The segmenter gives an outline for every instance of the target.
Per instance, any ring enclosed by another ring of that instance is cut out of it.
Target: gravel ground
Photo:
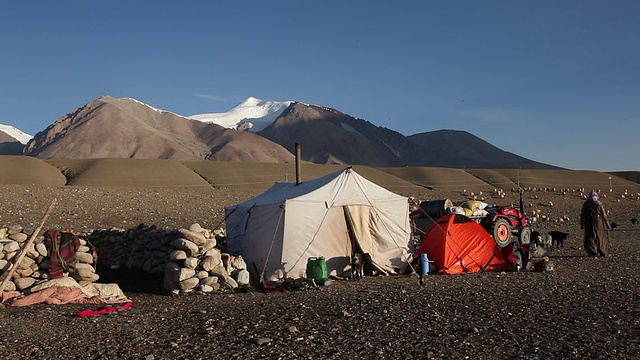
[[[444,276],[431,274],[422,288],[414,276],[367,277],[361,281],[336,281],[331,285],[309,290],[278,293],[244,292],[172,297],[161,292],[158,279],[132,274],[126,278],[104,275],[103,280],[116,281],[135,304],[133,308],[90,318],[74,317],[78,311],[96,307],[89,305],[36,305],[22,308],[0,307],[0,352],[4,358],[27,359],[101,359],[308,358],[358,358],[511,359],[580,358],[637,359],[640,349],[640,227],[632,227],[628,219],[638,214],[640,202],[628,199],[621,202],[604,200],[620,230],[611,232],[611,256],[603,258],[586,258],[581,249],[581,237],[576,220],[581,202],[579,197],[542,192],[525,196],[527,206],[540,207],[552,218],[570,216],[572,220],[562,223],[539,223],[536,229],[545,231],[555,229],[571,232],[564,248],[552,250],[551,259],[556,270],[547,272],[498,272]],[[128,228],[141,223],[169,228],[185,227],[196,221],[206,228],[221,227],[223,207],[242,201],[256,194],[250,190],[159,188],[98,188],[3,186],[0,202],[0,225],[20,224],[35,228],[54,196],[58,201],[44,228],[73,227],[80,230],[115,227]],[[414,195],[419,198],[464,200],[458,192],[428,192]]]

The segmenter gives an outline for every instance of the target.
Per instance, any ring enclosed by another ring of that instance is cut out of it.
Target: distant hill
[[[425,132],[408,136],[408,139],[415,144],[423,147],[429,151],[438,151],[445,154],[444,157],[445,161],[430,166],[442,166],[458,168],[515,169],[521,168],[528,169],[561,169],[558,167],[534,161],[500,149],[481,139],[465,131],[449,130],[437,130],[439,131]]]
[[[80,186],[168,187],[214,187],[258,191],[267,189],[277,182],[294,182],[296,178],[294,163],[228,162],[202,160],[196,161],[185,161],[154,159],[85,159],[41,160],[33,157],[0,155],[0,184],[9,184],[61,186],[67,185]],[[618,194],[627,189],[631,194],[640,194],[640,184],[612,175],[595,171],[558,170],[466,169],[410,167],[375,168],[364,166],[353,166],[354,170],[374,183],[400,194],[412,194],[427,189],[461,191],[465,189],[475,191],[480,190],[490,192],[496,187],[507,191],[518,186],[537,188],[569,189],[582,191],[597,190],[608,193],[609,183]],[[345,167],[341,165],[326,165],[303,163],[301,167],[301,181],[309,181]]]
[[[640,171],[620,171],[618,172],[610,172],[611,175],[626,179],[627,180],[640,184]]]

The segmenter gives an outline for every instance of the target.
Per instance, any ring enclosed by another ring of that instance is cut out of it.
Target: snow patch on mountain
[[[257,132],[271,125],[294,101],[286,101],[282,102],[262,100],[254,97],[249,97],[238,105],[226,112],[218,113],[209,113],[187,116],[187,118],[207,123],[214,123],[227,128],[239,130],[248,130],[252,132]]]
[[[156,108],[150,105],[136,99],[132,98],[123,98],[125,99],[133,101],[137,103],[145,106],[157,112],[162,113],[169,113],[174,114],[172,112]],[[175,115],[177,115],[176,113]],[[179,114],[178,116],[180,116]]]
[[[17,140],[24,145],[28,143],[33,137],[33,136],[26,133],[12,126],[8,125],[0,124],[0,131],[1,131],[12,137]]]

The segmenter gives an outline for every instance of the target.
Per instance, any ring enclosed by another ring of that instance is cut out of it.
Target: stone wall
[[[222,251],[217,241],[226,239],[223,229],[215,230],[204,229],[195,223],[188,229],[160,229],[155,226],[140,225],[134,228],[126,229],[105,229],[95,230],[87,234],[87,239],[97,250],[98,259],[96,264],[87,242],[81,238],[81,245],[76,254],[76,262],[70,266],[70,271],[63,275],[73,277],[81,285],[100,280],[95,268],[126,269],[151,274],[163,274],[163,287],[171,294],[183,294],[194,292],[210,293],[217,291],[229,291],[249,284],[249,275],[246,264],[241,257],[230,256]],[[26,251],[25,255],[4,290],[26,292],[33,287],[49,280],[49,254],[44,242],[44,235],[38,235]],[[14,225],[0,229],[0,280],[5,278],[31,234],[24,233],[21,225]]]
[[[246,264],[241,257],[235,257],[224,253],[218,245],[218,240],[224,240],[224,231],[220,229],[215,231],[204,229],[198,224],[193,224],[187,229],[160,229],[155,226],[140,225],[126,230],[121,229],[95,230],[89,234],[89,240],[97,248],[99,256],[99,265],[117,269],[139,270],[151,274],[164,274],[164,289],[173,294],[183,294],[196,291],[204,293],[229,290],[249,284],[249,275]]]

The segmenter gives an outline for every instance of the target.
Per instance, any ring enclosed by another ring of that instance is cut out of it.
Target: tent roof
[[[294,182],[277,182],[273,186],[263,193],[242,203],[238,204],[232,207],[245,208],[276,203],[281,203],[286,200],[300,198],[304,197],[304,200],[315,201],[328,201],[335,200],[326,196],[331,194],[335,195],[338,191],[342,190],[343,185],[348,177],[352,177],[360,188],[349,195],[351,201],[354,200],[354,192],[358,193],[358,197],[362,197],[361,193],[366,193],[366,200],[392,199],[405,198],[399,195],[385,189],[356,173],[350,166],[346,168],[315,179],[297,184]],[[319,192],[318,190],[324,188],[329,188],[329,192]]]

